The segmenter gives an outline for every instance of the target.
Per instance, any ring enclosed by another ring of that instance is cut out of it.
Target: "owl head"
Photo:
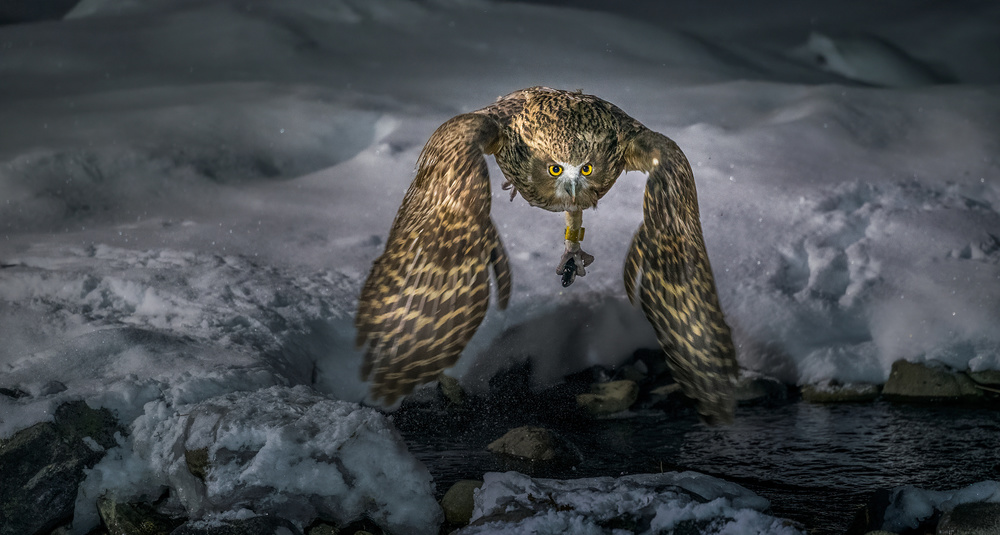
[[[615,117],[606,108],[606,103],[585,95],[561,93],[541,93],[526,103],[524,112],[515,119],[515,129],[519,131],[528,154],[530,180],[537,199],[528,198],[529,202],[552,211],[580,210],[593,207],[614,183],[623,170]]]

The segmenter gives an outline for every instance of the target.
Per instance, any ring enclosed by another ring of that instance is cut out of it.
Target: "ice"
[[[147,406],[192,406],[233,393],[306,386],[323,396],[357,403],[366,397],[352,323],[358,292],[385,239],[425,140],[444,121],[519,88],[546,85],[597,94],[678,143],[695,169],[705,240],[741,366],[792,383],[883,383],[894,360],[940,361],[960,370],[1000,370],[1000,172],[997,161],[1000,65],[1000,36],[991,23],[1000,8],[990,3],[951,10],[902,2],[871,6],[724,3],[710,10],[661,2],[631,2],[613,13],[561,5],[470,0],[356,2],[347,0],[177,1],[86,0],[64,20],[0,26],[0,347],[0,386],[28,394],[19,398],[0,396],[0,438],[50,418],[58,403],[79,399],[111,409],[129,426],[147,417]],[[538,388],[594,364],[617,365],[639,348],[656,346],[652,328],[624,296],[620,273],[628,240],[640,222],[644,175],[629,172],[585,219],[587,249],[597,261],[567,290],[553,272],[562,247],[562,216],[507,200],[495,162],[488,157],[495,194],[493,215],[511,258],[513,293],[507,311],[492,309],[452,373],[471,390],[484,389],[495,371],[529,360]],[[898,88],[870,87],[789,54],[813,33],[837,41],[844,35],[866,35],[893,48],[862,46],[841,59],[886,73],[912,59],[955,83]],[[119,456],[141,468],[146,461],[125,446]]]
[[[483,486],[476,491],[471,526],[458,531],[463,535],[481,535],[518,532],[611,534],[616,533],[658,533],[697,529],[698,533],[727,534],[746,533],[795,535],[803,532],[792,525],[763,513],[769,506],[768,501],[735,484],[693,472],[650,474],[565,480],[535,479],[516,472],[485,473]]]

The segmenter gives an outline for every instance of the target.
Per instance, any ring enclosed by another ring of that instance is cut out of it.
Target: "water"
[[[432,471],[441,494],[459,479],[480,479],[485,471],[527,468],[510,465],[485,450],[486,445],[512,427],[539,423],[562,434],[579,448],[585,460],[573,467],[548,469],[532,476],[570,478],[690,469],[734,481],[771,500],[771,514],[801,522],[814,534],[843,534],[857,512],[875,490],[907,485],[934,490],[956,489],[978,481],[1000,478],[1000,410],[951,406],[906,406],[887,403],[824,405],[797,402],[779,406],[740,407],[734,425],[718,429],[701,424],[692,413],[672,414],[648,411],[629,418],[597,421],[575,417],[561,418],[512,410],[454,415],[442,411],[410,412],[397,416],[397,424],[414,454]]]

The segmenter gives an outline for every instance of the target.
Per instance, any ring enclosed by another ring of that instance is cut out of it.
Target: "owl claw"
[[[568,245],[560,260],[559,267],[557,267],[556,274],[561,275],[563,287],[567,287],[573,283],[576,276],[586,276],[586,266],[588,266],[594,261],[594,256],[587,253],[580,248],[578,243],[573,243]]]

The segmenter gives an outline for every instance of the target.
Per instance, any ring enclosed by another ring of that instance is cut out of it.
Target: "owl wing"
[[[627,143],[625,157],[627,169],[648,172],[643,208],[643,222],[634,236],[627,254],[624,272],[625,288],[631,303],[637,298],[645,315],[653,326],[661,346],[667,355],[668,367],[685,394],[696,400],[698,412],[707,423],[727,423],[732,421],[735,403],[734,383],[738,370],[731,334],[720,307],[712,272],[703,242],[694,180],[688,161],[674,142],[667,137],[642,127]]]
[[[488,171],[484,153],[493,153],[501,141],[500,126],[495,119],[483,114],[462,114],[446,122],[434,132],[419,157],[417,173],[397,213],[383,254],[376,260],[362,290],[355,322],[357,330],[356,344],[366,351],[361,370],[362,380],[371,379],[373,397],[390,404],[419,385],[436,379],[441,371],[453,365],[483,319],[490,300],[489,273],[491,267],[495,277],[500,308],[505,308],[509,299],[511,282],[507,256],[490,216],[491,194]]]

